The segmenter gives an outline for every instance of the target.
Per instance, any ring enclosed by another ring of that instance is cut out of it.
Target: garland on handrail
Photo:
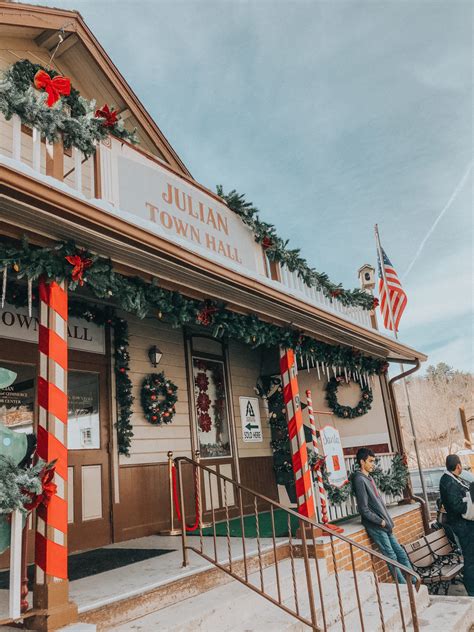
[[[402,494],[407,484],[409,474],[408,473],[407,460],[406,455],[395,454],[392,460],[391,466],[388,471],[384,471],[377,463],[375,469],[371,474],[378,488],[382,493],[389,494],[396,496]],[[348,499],[350,495],[354,495],[352,487],[352,476],[359,467],[355,465],[349,475],[349,480],[346,484],[339,488],[331,484],[328,476],[327,469],[324,464],[321,469],[323,476],[323,482],[329,501],[332,505],[338,505],[343,503]]]
[[[287,268],[291,272],[296,272],[298,276],[306,286],[315,288],[331,300],[336,299],[346,306],[359,306],[366,310],[374,309],[376,299],[365,291],[358,289],[349,290],[342,288],[341,284],[333,284],[326,273],[321,273],[310,267],[307,262],[300,254],[300,249],[294,249],[288,248],[288,240],[284,240],[277,234],[276,229],[272,224],[262,221],[259,217],[259,211],[251,202],[247,202],[243,194],[238,194],[234,189],[225,195],[222,185],[217,185],[217,194],[225,201],[229,208],[241,218],[244,223],[252,229],[256,242],[262,245],[269,260],[274,261]]]
[[[133,143],[139,143],[135,131],[131,132],[125,129],[123,120],[118,118],[118,113],[106,105],[97,110],[95,100],[88,100],[81,96],[78,90],[71,86],[68,78],[62,76],[56,71],[24,59],[15,63],[5,71],[0,82],[0,110],[8,120],[16,113],[23,124],[39,130],[42,137],[53,143],[62,137],[65,148],[76,147],[87,157],[93,154],[98,143],[110,134]]]

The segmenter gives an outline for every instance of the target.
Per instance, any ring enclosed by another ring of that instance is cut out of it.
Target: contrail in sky
[[[415,255],[404,274],[403,279],[407,277],[409,273],[418,259],[426,243],[434,231],[436,227],[444,215],[449,209],[459,193],[462,189],[468,177],[473,166],[473,162],[470,162],[464,174],[452,194],[447,203],[435,220],[433,224],[422,241]]]

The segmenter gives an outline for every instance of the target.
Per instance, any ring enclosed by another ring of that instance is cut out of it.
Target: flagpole
[[[424,477],[422,470],[416,432],[412,412],[408,389],[405,377],[403,377],[402,381],[406,398],[408,413],[418,468],[422,488],[422,492],[426,505],[428,512],[429,510],[429,504]],[[397,331],[395,325],[389,291],[386,276],[385,268],[383,259],[379,233],[377,224],[375,224],[375,231],[376,245],[383,282],[385,287],[386,299],[393,332],[396,340],[398,340]],[[404,367],[403,363],[400,363],[402,374],[404,371]]]

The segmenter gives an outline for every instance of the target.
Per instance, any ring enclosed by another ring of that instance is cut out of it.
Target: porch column
[[[49,282],[39,279],[39,352],[40,356],[37,394],[39,417],[37,437],[37,452],[39,457],[47,462],[56,461],[55,466],[54,482],[57,486],[57,491],[46,508],[41,506],[36,511],[35,549],[35,582],[33,600],[34,608],[43,611],[32,618],[30,625],[36,630],[52,630],[77,620],[77,607],[68,601],[67,542],[68,514],[67,505],[67,424],[68,414],[67,391],[67,345],[68,297],[65,283]]]
[[[298,386],[296,361],[293,350],[280,348],[280,370],[282,378],[285,407],[286,411],[296,489],[298,512],[310,518],[315,518],[315,506],[311,473],[309,467],[307,449],[304,432],[302,412]]]

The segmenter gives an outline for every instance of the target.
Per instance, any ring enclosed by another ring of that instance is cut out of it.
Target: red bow
[[[35,495],[30,492],[24,492],[26,496],[30,496],[31,500],[30,503],[23,505],[27,511],[31,511],[42,505],[43,507],[47,507],[52,497],[57,493],[57,485],[51,481],[55,471],[54,467],[43,472],[41,477],[42,487],[42,493]]]
[[[379,299],[375,297],[373,299],[373,309],[374,309],[379,306]]]
[[[72,275],[73,281],[79,282],[80,287],[84,285],[84,281],[83,276],[85,270],[92,266],[93,262],[92,260],[83,256],[79,255],[74,255],[72,256],[65,256],[66,260],[73,266]]]
[[[197,322],[204,326],[209,326],[212,322],[212,317],[218,310],[217,308],[212,306],[212,304],[206,304],[197,315]]]
[[[44,89],[48,95],[47,104],[50,107],[58,101],[61,95],[69,96],[71,88],[70,79],[62,76],[58,76],[51,78],[49,74],[43,70],[39,70],[34,77],[34,86],[39,90]]]
[[[272,247],[273,245],[273,241],[267,236],[265,236],[262,241],[261,244],[264,250],[266,250]]]
[[[98,118],[105,119],[102,123],[102,127],[114,127],[118,121],[117,112],[113,110],[109,109],[108,105],[106,103],[102,109],[98,109],[95,113],[95,117]]]

